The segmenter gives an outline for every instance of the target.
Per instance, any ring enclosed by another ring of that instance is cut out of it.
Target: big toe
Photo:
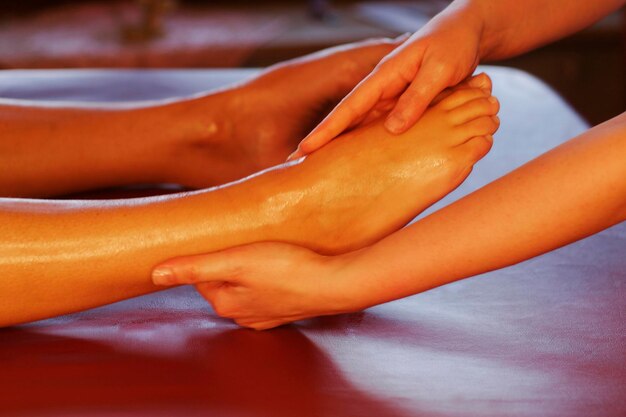
[[[466,83],[468,87],[479,88],[485,90],[492,91],[492,82],[490,77],[485,73],[481,73],[467,79],[464,83]]]
[[[468,165],[473,165],[485,156],[490,150],[493,144],[493,135],[486,135],[473,137],[462,144],[455,148],[456,151],[461,153],[463,158]]]
[[[490,77],[485,73],[479,73],[479,74],[471,76],[467,78],[455,86],[449,88],[452,92],[463,89],[474,88],[485,90],[491,92],[492,90],[492,82]]]

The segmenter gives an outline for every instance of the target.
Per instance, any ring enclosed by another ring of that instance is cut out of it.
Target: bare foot
[[[429,109],[415,126],[402,135],[392,136],[385,130],[382,119],[348,133],[324,147],[324,151],[310,155],[300,165],[300,173],[294,176],[297,187],[284,192],[282,198],[291,201],[301,201],[294,216],[293,234],[288,241],[305,245],[323,253],[340,253],[366,246],[399,229],[421,212],[456,188],[470,173],[474,164],[488,152],[492,144],[492,135],[500,125],[497,116],[499,105],[487,90],[472,87],[464,83]]]

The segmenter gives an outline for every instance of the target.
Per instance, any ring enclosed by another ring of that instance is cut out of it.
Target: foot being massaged
[[[607,228],[626,219],[626,115],[619,116],[584,133],[466,197],[404,228],[409,221],[456,188],[489,150],[499,124],[497,99],[491,95],[491,80],[484,74],[472,76],[480,60],[507,58],[580,29],[622,5],[624,1],[578,2],[553,1],[548,8],[531,2],[466,0],[456,1],[413,36],[343,46],[277,65],[241,85],[184,99],[122,107],[56,105],[10,100],[0,102],[0,168],[0,226],[0,325],[9,326],[91,308],[181,284],[194,284],[220,316],[232,318],[242,326],[263,330],[310,317],[356,311],[528,259]],[[156,197],[112,200],[44,200],[39,198],[138,183],[176,183],[199,190]],[[533,14],[532,26],[515,20],[522,14]],[[281,163],[314,126],[287,163]]]

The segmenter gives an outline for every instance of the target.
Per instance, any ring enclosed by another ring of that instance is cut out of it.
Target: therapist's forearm
[[[368,248],[352,254],[350,273],[345,274],[345,285],[353,291],[362,308],[421,292],[454,281],[514,264],[568,244],[605,229],[626,219],[626,115],[621,115],[558,147],[498,180]]]
[[[574,33],[594,23],[617,9],[626,3],[624,0],[608,0],[586,1],[558,0],[456,0],[447,12],[460,13],[463,22],[477,22],[482,29],[481,55],[482,59],[489,60],[505,59],[531,50]]]

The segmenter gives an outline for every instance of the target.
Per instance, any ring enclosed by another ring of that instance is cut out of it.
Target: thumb
[[[244,259],[235,252],[231,250],[226,250],[214,253],[180,257],[168,260],[156,266],[152,272],[152,280],[155,285],[168,286],[186,284],[192,284],[221,281],[237,282],[244,265]]]

